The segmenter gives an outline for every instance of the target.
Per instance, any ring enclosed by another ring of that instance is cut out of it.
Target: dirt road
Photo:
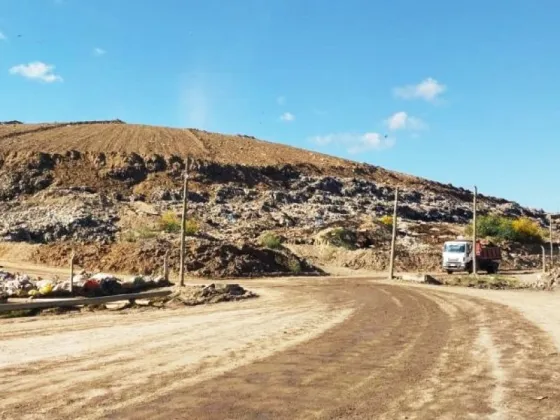
[[[367,279],[325,280],[259,282],[256,290],[263,296],[257,300],[192,309],[152,311],[123,314],[113,313],[0,321],[0,418],[269,419],[327,418],[378,419],[488,418],[501,419],[560,419],[560,356],[550,333],[536,326],[515,309],[475,296],[448,292],[449,289],[423,288],[373,283]]]

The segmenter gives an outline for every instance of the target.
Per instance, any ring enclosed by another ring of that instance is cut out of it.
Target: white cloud
[[[419,118],[408,115],[405,111],[397,112],[388,118],[385,122],[389,130],[393,131],[400,130],[420,131],[428,128],[427,124]]]
[[[14,75],[19,75],[26,78],[34,80],[39,80],[48,83],[57,82],[61,82],[63,81],[62,77],[53,73],[55,66],[46,64],[42,62],[36,61],[38,62],[32,62],[28,64],[21,64],[10,68],[9,72]]]
[[[106,54],[106,50],[102,49],[103,48],[96,47],[95,49],[94,47],[93,54],[96,56],[101,56]]]
[[[394,91],[395,96],[405,99],[422,99],[431,102],[437,99],[440,95],[446,91],[447,87],[436,80],[432,78],[428,78],[416,85],[409,85],[395,88]]]
[[[7,38],[4,34],[4,33],[0,31],[0,41],[5,40],[7,40]]]
[[[280,119],[283,121],[287,122],[291,122],[295,120],[295,116],[291,113],[290,112],[286,112],[280,116]]]
[[[353,154],[375,150],[379,151],[393,147],[397,141],[394,138],[374,132],[367,132],[362,134],[348,133],[335,133],[322,136],[317,136],[311,139],[313,142],[320,146],[333,145],[340,145],[346,148],[349,153]]]
[[[286,97],[284,96],[279,96],[279,98],[278,96],[276,100],[279,106],[280,104],[281,106],[286,104]]]

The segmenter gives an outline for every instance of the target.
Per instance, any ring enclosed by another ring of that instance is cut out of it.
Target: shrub
[[[498,240],[504,241],[504,240],[524,243],[541,242],[543,237],[541,229],[536,222],[524,217],[515,219],[494,215],[488,215],[480,217],[477,221],[477,236],[482,237],[489,237]],[[466,235],[472,235],[472,223],[465,230]]]
[[[195,236],[198,234],[199,230],[199,223],[194,219],[189,219],[185,221],[185,235],[188,236]]]
[[[356,235],[351,231],[341,227],[340,227],[333,230],[329,233],[327,237],[329,242],[334,246],[344,248],[350,250],[355,249],[356,239]]]
[[[161,230],[162,230],[168,233],[175,233],[180,232],[181,228],[181,222],[178,216],[172,211],[166,211],[161,217],[159,223]]]
[[[277,249],[281,248],[281,239],[275,234],[271,232],[267,232],[261,237],[260,242],[262,246],[272,249]]]
[[[534,221],[526,217],[522,217],[517,219],[512,222],[512,228],[519,240],[523,242],[542,242],[543,238],[543,233],[541,227]]]
[[[381,223],[386,226],[392,227],[393,223],[393,219],[392,217],[388,215],[385,215],[381,217],[380,220]]]
[[[145,227],[141,227],[143,228],[128,230],[121,234],[121,240],[127,242],[131,242],[133,243],[140,239],[149,239],[157,237],[158,233],[152,229]]]
[[[161,217],[159,223],[160,229],[168,233],[181,233],[181,220],[175,213],[171,211],[166,211]],[[185,236],[194,236],[198,234],[199,230],[199,224],[197,220],[191,218],[185,221]]]
[[[132,230],[128,230],[126,231],[121,233],[120,239],[125,242],[129,242],[133,243],[137,241],[137,236],[136,236],[134,231]]]
[[[293,274],[297,274],[301,273],[302,269],[301,264],[297,259],[294,259],[289,262],[288,267],[291,273],[292,272]]]

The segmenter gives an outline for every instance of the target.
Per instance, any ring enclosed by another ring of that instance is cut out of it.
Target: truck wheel
[[[453,274],[453,271],[451,270],[447,270],[447,274],[449,275]]]
[[[474,273],[473,272],[473,270],[472,263],[469,263],[466,268],[466,271],[470,274]]]

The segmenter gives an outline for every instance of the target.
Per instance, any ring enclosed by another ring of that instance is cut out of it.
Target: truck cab
[[[443,249],[443,269],[450,274],[455,271],[465,271],[472,272],[472,243],[465,240],[458,240],[445,242]]]

